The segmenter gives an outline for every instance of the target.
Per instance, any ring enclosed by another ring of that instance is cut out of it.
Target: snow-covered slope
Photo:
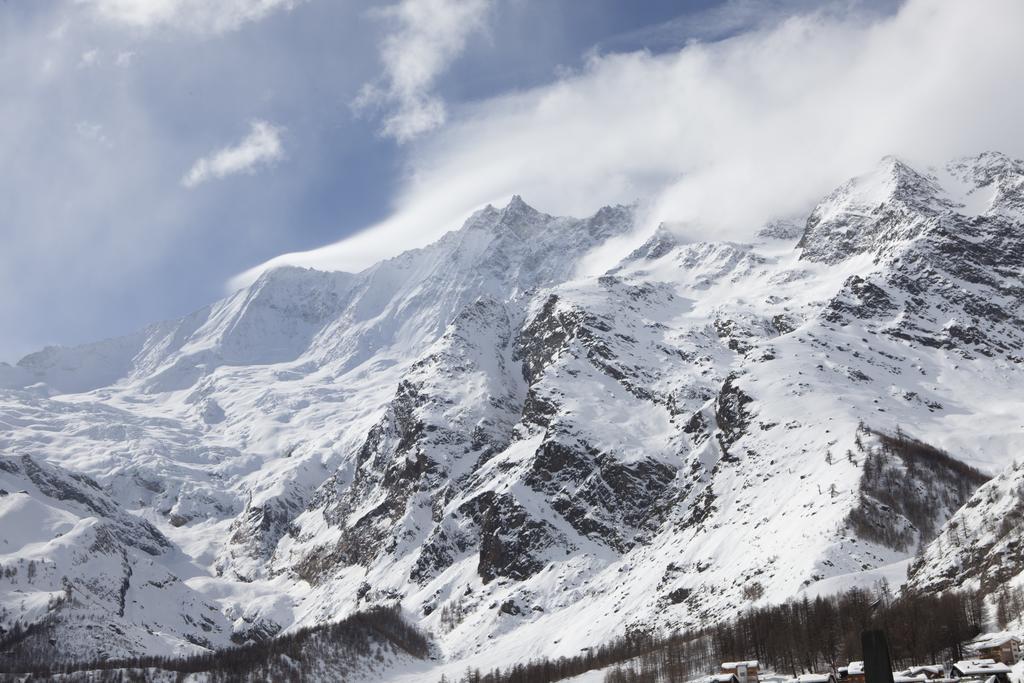
[[[937,538],[915,559],[910,568],[910,586],[924,590],[942,590],[967,586],[978,588],[989,594],[1008,584],[1019,585],[1024,568],[1024,469],[1016,460],[1011,466],[976,491],[963,508],[948,521]]]
[[[231,628],[221,611],[181,581],[171,568],[177,563],[171,542],[152,525],[125,511],[91,479],[25,455],[0,457],[0,566],[3,625],[8,646],[36,654],[39,660],[99,658],[133,650],[161,655],[190,653],[230,643]]]
[[[133,336],[73,349],[47,349],[0,373],[0,448],[94,477],[120,511],[146,521],[172,549],[160,552],[185,591],[210,604],[223,636],[239,643],[343,616],[371,605],[400,602],[406,615],[432,633],[444,658],[490,666],[543,654],[571,654],[628,628],[679,626],[727,616],[750,600],[778,600],[905,560],[966,500],[980,479],[963,477],[955,463],[925,468],[883,436],[905,433],[993,475],[1021,448],[1024,226],[1024,163],[991,153],[925,172],[892,158],[824,198],[803,224],[771,223],[750,244],[686,242],[663,227],[600,277],[577,277],[578,266],[594,248],[633,229],[631,209],[611,206],[584,220],[546,216],[516,198],[504,209],[485,208],[438,242],[352,275],[287,268],[268,272],[252,286],[182,320],[157,324]],[[57,609],[49,631],[59,638],[80,639]],[[190,635],[184,625],[161,629],[162,648]],[[40,619],[45,611],[9,607],[8,621]],[[894,502],[891,482],[899,477],[911,493]],[[156,645],[124,642],[122,652],[154,651]],[[922,513],[923,499],[940,500]]]

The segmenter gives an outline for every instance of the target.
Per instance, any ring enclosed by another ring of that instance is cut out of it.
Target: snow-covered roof
[[[745,666],[747,668],[759,668],[759,660],[747,660],[749,661],[723,662],[721,666],[724,669],[735,669],[741,666]]]
[[[847,667],[847,671],[849,675],[864,675],[864,661],[851,661]]]
[[[1003,673],[1008,673],[1012,670],[1004,664],[998,663],[991,659],[975,659],[959,661],[954,665],[954,669],[963,676],[985,676]]]
[[[828,674],[822,674],[811,673],[807,674],[800,674],[795,680],[801,683],[828,683],[833,677]]]
[[[927,676],[923,673],[915,674],[907,674],[907,672],[897,673],[894,672],[893,678],[894,683],[920,683],[928,680]]]
[[[714,674],[710,676],[706,679],[708,683],[728,683],[731,681],[736,680],[736,675],[731,673],[724,673],[720,674]]]
[[[1017,634],[1007,631],[982,634],[969,643],[969,647],[977,649],[983,649],[1002,646],[1011,641],[1021,642],[1021,638]]]
[[[919,665],[911,666],[900,674],[901,676],[910,677],[916,677],[922,674],[932,675],[944,673],[944,667],[941,665],[934,664],[930,665]]]

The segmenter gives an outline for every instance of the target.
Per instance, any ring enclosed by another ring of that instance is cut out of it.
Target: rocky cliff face
[[[767,601],[856,580],[857,573],[906,559],[935,533],[986,477],[960,468],[964,461],[990,474],[1005,466],[1020,446],[1021,368],[1024,165],[988,153],[935,170],[916,170],[894,158],[836,190],[811,212],[805,224],[773,222],[749,244],[684,242],[665,227],[599,277],[577,277],[577,267],[592,249],[633,229],[631,209],[611,206],[584,220],[547,216],[516,198],[503,209],[487,207],[438,242],[354,274],[285,269],[188,318],[88,348],[47,350],[0,374],[1,448],[91,476],[124,519],[147,519],[155,557],[174,557],[176,585],[207,607],[175,611],[187,617],[208,610],[211,631],[184,622],[153,631],[159,641],[116,641],[124,653],[257,640],[300,625],[329,621],[371,605],[400,603],[406,615],[434,634],[442,656],[461,659],[570,654],[623,630],[681,626],[727,616],[751,599],[750,585]],[[59,611],[8,607],[5,625],[48,618],[54,638],[81,638]],[[948,459],[920,461],[884,441],[899,432]],[[127,559],[149,551],[122,539]],[[898,478],[913,496],[892,488]]]

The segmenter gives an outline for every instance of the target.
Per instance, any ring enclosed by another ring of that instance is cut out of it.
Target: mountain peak
[[[497,218],[492,227],[499,230],[507,230],[521,237],[526,237],[551,221],[553,217],[534,208],[525,202],[520,195],[513,195],[508,204],[494,214],[488,213],[486,218]]]
[[[504,209],[505,212],[524,212],[522,211],[536,212],[536,210],[525,202],[520,194],[514,194]]]
[[[986,151],[977,155],[958,158],[946,164],[944,170],[955,180],[968,186],[969,192],[988,186],[997,181],[1012,182],[1017,180],[1024,175],[1024,161],[1009,156],[1001,152],[993,151]]]
[[[436,640],[437,666],[454,670],[474,656],[503,667],[518,651],[510,643],[536,643],[542,655],[578,651],[627,628],[686,629],[734,611],[755,576],[766,604],[874,576],[927,540],[979,482],[939,449],[994,468],[1020,451],[1017,389],[1024,374],[1018,272],[1024,253],[1018,222],[988,209],[969,218],[954,201],[950,177],[923,175],[897,157],[885,157],[872,171],[837,188],[806,222],[804,257],[839,267],[794,262],[786,254],[799,225],[781,220],[764,227],[753,244],[688,239],[689,223],[661,224],[630,256],[636,206],[611,205],[579,218],[542,214],[517,195],[501,207],[487,206],[437,241],[352,274],[288,267],[268,271],[249,287],[184,318],[154,325],[126,339],[40,353],[16,367],[1,365],[0,450],[33,453],[32,459],[0,458],[0,523],[8,530],[4,568],[35,560],[39,574],[29,583],[5,571],[0,589],[7,630],[16,618],[56,660],[90,656],[113,625],[129,636],[102,646],[111,657],[163,653],[189,642],[209,649],[328,623],[375,604],[393,604]],[[956,550],[957,538],[1012,514],[1023,474],[1000,484],[995,508],[986,494],[926,558],[917,585],[929,587],[952,566],[982,570],[1011,547],[994,534],[980,566]],[[1013,175],[999,175],[981,197],[1024,197]],[[983,154],[970,167],[1013,169],[1015,161]],[[555,645],[549,628],[560,623],[586,624]],[[600,245],[600,258],[620,259],[611,270],[588,260]],[[894,477],[909,481],[891,506]],[[70,584],[76,597],[49,609]],[[903,436],[900,425],[912,425],[921,442]],[[189,581],[170,575],[187,561]]]
[[[880,162],[875,173],[858,178],[860,187],[868,192],[881,192],[881,196],[877,194],[871,198],[885,201],[898,200],[909,201],[924,207],[932,205],[934,197],[940,193],[941,189],[934,179],[918,171],[905,161],[893,155],[886,155]]]
[[[886,213],[913,214],[923,219],[956,207],[935,179],[921,173],[896,156],[889,155],[882,158],[873,171],[853,178],[836,189],[817,205],[808,218],[799,246],[804,249],[802,258],[816,261],[837,262],[855,254],[874,248],[882,237],[890,241],[895,235],[882,234],[889,221],[880,220]],[[915,226],[920,222],[911,221]]]
[[[517,194],[512,196],[509,202],[500,212],[502,216],[506,218],[525,219],[540,217],[547,217],[547,215],[526,203],[520,195]]]

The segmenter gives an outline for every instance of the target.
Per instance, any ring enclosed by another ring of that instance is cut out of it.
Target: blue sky
[[[778,122],[850,111],[850,102],[830,84],[848,79],[855,95],[875,86],[862,72],[881,68],[873,54],[904,41],[922,40],[923,49],[951,51],[939,39],[962,19],[921,0],[908,10],[894,2],[817,3],[792,1],[406,0],[378,3],[337,0],[49,0],[2,3],[0,20],[0,152],[6,161],[0,191],[0,360],[11,361],[46,344],[74,344],[128,332],[154,321],[184,314],[220,297],[238,274],[287,252],[305,252],[343,239],[340,247],[291,260],[321,267],[359,268],[402,247],[425,243],[485,201],[499,201],[516,190],[544,210],[581,213],[606,203],[651,198],[652,216],[685,219],[723,234],[754,219],[741,212],[690,208],[762,171],[780,150],[768,147],[749,159],[729,145],[803,134]],[[921,154],[925,136],[900,135],[950,84],[940,82],[902,102],[892,134],[876,134],[887,124],[874,118],[862,134],[873,142],[837,156],[805,194],[819,189],[881,150]],[[969,114],[990,126],[985,138],[957,136],[941,153],[1003,143],[1018,112],[1015,104],[990,114],[957,110],[949,125],[958,131]],[[583,134],[545,156],[552,139],[566,139],[560,125],[593,131],[602,155]],[[761,213],[792,210],[795,205],[774,206],[769,189],[749,202]],[[982,78],[972,97],[1018,78],[1017,72]],[[975,31],[982,46],[1005,38],[994,20]],[[970,69],[990,69],[1007,55],[968,59]],[[709,149],[701,130],[719,128],[720,148]],[[801,95],[817,89],[831,92],[821,106]],[[566,169],[555,177],[539,177],[534,165]],[[793,171],[820,141],[814,137],[801,158],[785,159]],[[1015,12],[1013,3],[993,1],[994,14]],[[726,169],[711,162],[720,156],[744,161]],[[959,66],[948,76],[958,88],[965,77]],[[919,35],[921,24],[939,33],[934,41]],[[802,103],[799,109],[778,108],[781,101]]]
[[[0,320],[4,320],[0,357],[9,360],[48,343],[77,343],[129,331],[149,322],[186,313],[221,296],[229,276],[280,253],[319,246],[386,216],[408,145],[379,134],[381,112],[352,110],[361,87],[382,77],[378,46],[390,28],[388,19],[372,15],[372,3],[306,0],[225,29],[207,31],[186,23],[134,23],[103,14],[102,3],[6,2],[0,10],[0,44],[4,44],[0,82],[10,98],[0,109],[4,158],[19,160],[0,188],[0,205],[7,206],[0,228],[5,254],[0,262]],[[487,29],[469,37],[465,50],[437,81],[437,93],[454,104],[550,80],[557,65],[575,65],[596,42],[672,18],[681,9],[678,2],[624,2],[503,2],[489,9]],[[243,139],[253,119],[280,126],[284,158],[271,166],[186,189],[178,181],[198,157]]]

